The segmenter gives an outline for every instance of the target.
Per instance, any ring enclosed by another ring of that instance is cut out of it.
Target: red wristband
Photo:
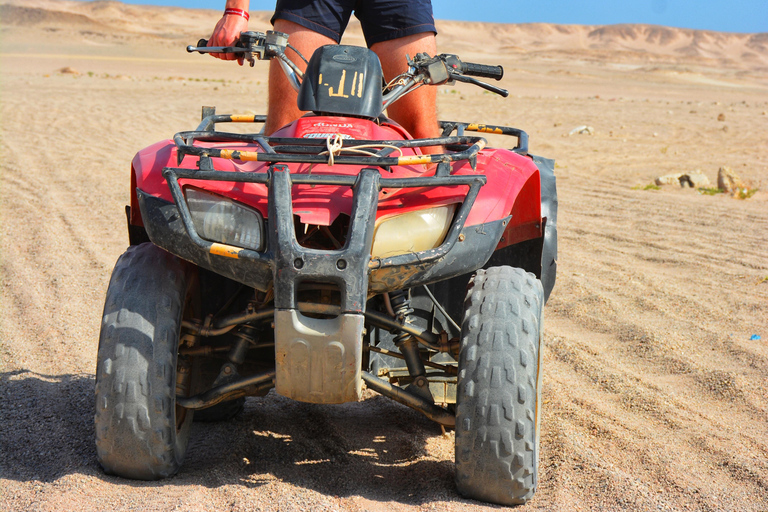
[[[226,8],[224,12],[224,15],[235,15],[240,16],[246,19],[246,21],[249,20],[249,13],[246,11],[241,9],[231,8]]]

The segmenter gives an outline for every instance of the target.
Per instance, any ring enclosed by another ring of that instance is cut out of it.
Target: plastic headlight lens
[[[264,243],[264,232],[262,216],[258,211],[224,197],[188,187],[185,191],[187,202],[195,228],[200,236],[207,240],[258,251],[262,250]]]
[[[384,219],[375,227],[372,251],[372,256],[382,258],[432,249],[439,246],[443,241],[451,224],[456,208],[456,204],[443,206],[411,212]]]

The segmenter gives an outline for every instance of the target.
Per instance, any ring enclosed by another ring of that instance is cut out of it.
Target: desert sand
[[[545,313],[540,481],[537,496],[521,510],[768,510],[768,34],[732,34],[636,25],[606,26],[504,25],[439,21],[438,47],[468,61],[504,65],[507,100],[468,86],[445,87],[439,95],[440,118],[520,127],[531,135],[531,152],[556,159],[559,194],[559,274]],[[248,401],[244,413],[226,424],[195,424],[186,462],[177,476],[160,482],[137,482],[104,475],[95,459],[93,422],[95,358],[104,296],[114,262],[128,245],[124,207],[128,203],[130,160],[137,150],[197,125],[202,105],[215,105],[221,113],[265,113],[266,65],[249,68],[185,52],[185,46],[209,35],[219,12],[49,0],[1,0],[0,5],[1,140],[0,177],[0,509],[7,510],[479,511],[498,508],[461,498],[453,486],[453,436],[413,411],[371,393],[364,402],[333,407],[295,403],[274,394]],[[700,169],[714,183],[721,166],[728,166],[759,192],[746,200],[674,186],[645,190],[657,175]],[[252,13],[251,28],[267,30],[268,13]],[[353,23],[346,42],[361,44],[360,28]],[[593,134],[568,134],[582,124],[593,128]]]

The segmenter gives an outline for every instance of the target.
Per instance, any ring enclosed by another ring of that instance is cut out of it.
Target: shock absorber
[[[404,331],[400,331],[394,338],[394,342],[404,358],[407,366],[408,371],[413,380],[411,384],[406,389],[432,401],[433,399],[426,376],[426,370],[420,355],[419,350],[418,343],[412,335]],[[414,311],[410,306],[410,302],[407,290],[400,290],[390,293],[390,300],[396,320],[402,324],[409,322],[410,316]]]
[[[215,386],[236,380],[240,377],[236,368],[243,363],[250,344],[253,343],[257,335],[256,329],[249,325],[243,324],[234,334],[235,341],[227,355],[228,361],[222,365],[218,376],[214,382]]]
[[[234,364],[238,365],[243,363],[245,359],[245,356],[250,344],[255,342],[257,335],[256,329],[249,325],[242,325],[234,335],[236,339],[235,343],[230,351],[228,355],[229,360]]]

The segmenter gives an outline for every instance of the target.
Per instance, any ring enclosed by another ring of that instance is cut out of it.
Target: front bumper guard
[[[364,169],[356,176],[291,174],[284,165],[274,165],[265,173],[239,173],[176,168],[165,168],[163,174],[167,181],[189,241],[203,252],[240,260],[252,267],[249,282],[234,278],[264,291],[273,280],[276,309],[296,309],[296,284],[301,281],[329,282],[337,285],[341,293],[341,312],[362,313],[368,296],[368,276],[378,270],[409,267],[408,275],[415,275],[417,270],[424,271],[453,250],[459,240],[466,221],[481,187],[487,182],[484,175],[459,175],[406,178],[382,178],[377,169]],[[384,258],[371,258],[371,249],[376,211],[381,188],[417,188],[438,186],[468,186],[469,190],[442,244],[434,249]],[[180,179],[259,183],[268,185],[268,220],[270,225],[267,249],[263,252],[212,242],[201,238],[195,228],[179,182]],[[291,187],[296,184],[346,186],[353,188],[353,203],[346,243],[340,250],[319,250],[303,247],[295,239]],[[145,210],[149,196],[139,192],[142,217],[151,219],[145,225],[151,240],[163,248],[163,225],[174,219],[163,219]],[[374,279],[371,292],[386,291],[387,281]],[[482,245],[490,248],[488,257],[498,241],[498,237]]]

